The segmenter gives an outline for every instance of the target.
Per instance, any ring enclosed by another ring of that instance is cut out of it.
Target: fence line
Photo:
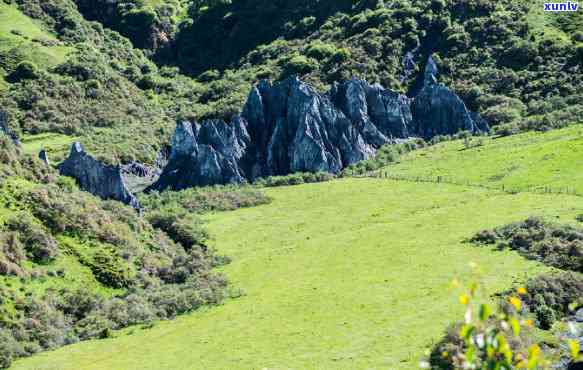
[[[575,196],[583,198],[583,194],[578,192],[576,188],[566,187],[536,186],[520,187],[511,187],[504,185],[489,185],[473,183],[469,180],[461,180],[448,176],[418,176],[398,175],[392,174],[387,171],[380,170],[352,176],[357,177],[379,178],[397,181],[402,181],[420,183],[448,184],[478,188],[501,191],[510,194],[526,193],[545,194],[558,194]]]

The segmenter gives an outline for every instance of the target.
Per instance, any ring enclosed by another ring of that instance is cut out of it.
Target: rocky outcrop
[[[45,149],[41,149],[38,156],[41,161],[45,164],[45,166],[49,167],[50,166],[49,157],[48,159],[48,154]]]
[[[424,84],[422,89],[412,102],[411,109],[414,125],[412,130],[417,135],[424,138],[430,138],[440,135],[449,135],[464,130],[474,132],[479,131],[478,125],[474,121],[470,112],[466,107],[462,99],[447,87],[437,82],[438,69],[436,64],[432,57],[428,58],[424,74]]]
[[[5,135],[9,137],[15,145],[20,146],[20,142],[17,136],[11,129],[8,123],[8,114],[0,109],[0,133],[1,135]]]
[[[382,145],[415,136],[430,138],[437,135],[454,134],[462,130],[476,132],[480,130],[477,123],[461,99],[445,86],[437,83],[437,65],[430,57],[424,72],[424,85],[418,96],[413,99],[394,91],[356,79],[335,84],[327,94],[320,94],[314,88],[294,77],[275,83],[262,81],[252,89],[242,113],[229,123],[217,119],[201,123],[179,122],[173,138],[169,161],[160,178],[149,190],[180,189],[195,186],[246,182],[261,177],[301,172],[323,172],[337,173],[347,166],[373,156]]]
[[[133,161],[120,167],[122,175],[127,176],[133,176],[141,178],[158,176],[157,169],[141,163]]]
[[[133,207],[140,210],[139,202],[131,192],[127,189],[119,166],[112,166],[106,165],[86,153],[80,143],[77,142],[72,145],[69,157],[57,167],[61,175],[75,178],[81,189],[91,193],[104,199],[112,199],[120,201]]]
[[[249,136],[247,132],[247,123],[242,119],[237,119],[229,124],[219,120],[208,121],[203,127],[183,121],[178,124],[172,142],[173,143],[169,161],[160,178],[151,188],[161,190],[169,187],[178,190],[194,186],[203,186],[216,184],[241,183],[246,179],[241,167],[243,157],[250,142]]]

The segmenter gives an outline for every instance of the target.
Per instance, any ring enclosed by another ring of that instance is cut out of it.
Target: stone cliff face
[[[80,143],[77,142],[72,145],[69,157],[57,167],[61,175],[68,176],[76,179],[81,189],[91,193],[104,199],[112,199],[120,201],[137,209],[141,209],[139,203],[133,194],[127,189],[122,176],[120,167],[106,165],[95,159],[86,153]]]
[[[12,141],[15,145],[20,146],[20,142],[17,136],[11,129],[9,126],[8,121],[8,115],[4,111],[0,110],[0,134],[8,136]]]
[[[411,130],[418,136],[425,138],[430,138],[440,135],[450,135],[463,130],[474,132],[481,131],[487,131],[488,127],[478,115],[468,111],[463,101],[455,93],[445,86],[437,82],[438,69],[432,57],[429,57],[424,74],[424,82],[423,87],[418,94],[412,101],[411,108],[413,123]]]
[[[430,138],[437,135],[454,134],[462,130],[477,132],[485,127],[480,118],[469,112],[461,99],[445,86],[437,83],[437,66],[431,57],[425,69],[424,85],[418,96],[412,99],[391,90],[356,79],[335,84],[327,94],[321,95],[313,88],[294,77],[273,84],[264,80],[252,88],[242,114],[229,123],[217,119],[201,123],[179,122],[173,140],[169,162],[158,181],[148,190],[181,189],[196,186],[246,182],[261,177],[301,172],[326,172],[337,173],[350,164],[370,158],[381,145],[415,136]]]

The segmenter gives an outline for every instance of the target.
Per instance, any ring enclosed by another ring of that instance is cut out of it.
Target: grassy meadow
[[[234,287],[244,289],[246,294],[221,306],[157,325],[149,330],[134,329],[123,331],[115,339],[82,343],[15,362],[14,369],[363,369],[414,369],[427,348],[440,337],[446,325],[460,316],[461,310],[449,285],[453,278],[472,279],[469,261],[476,262],[489,292],[502,290],[545,268],[509,252],[499,252],[470,246],[463,241],[477,231],[534,215],[541,215],[570,222],[583,206],[583,198],[564,195],[521,194],[513,195],[495,191],[443,184],[420,184],[370,179],[351,179],[326,183],[271,189],[266,192],[275,199],[271,205],[210,216],[208,225],[215,238],[212,245],[235,260],[224,269]]]
[[[464,140],[446,142],[407,154],[397,164],[389,166],[383,170],[394,176],[434,178],[440,177],[457,182],[496,187],[520,191],[526,190],[543,191],[545,187],[557,192],[577,192],[583,196],[583,125],[575,125],[564,129],[544,133],[532,132],[506,137],[472,138],[468,149]]]
[[[21,140],[24,154],[37,155],[43,147],[47,152],[51,161],[60,161],[66,158],[73,142],[80,139],[79,138],[55,133],[44,133],[46,134],[30,135],[25,135]]]
[[[42,68],[46,68],[51,67],[64,61],[71,48],[62,45],[57,39],[56,36],[46,31],[39,22],[37,22],[26,16],[13,5],[6,4],[5,2],[0,2],[0,54],[3,60],[0,63],[0,90],[5,86],[3,68],[10,67],[22,60],[28,60],[34,62]]]

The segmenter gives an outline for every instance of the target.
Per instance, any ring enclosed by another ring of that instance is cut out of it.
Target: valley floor
[[[222,306],[194,313],[171,322],[160,323],[150,329],[131,329],[123,332],[115,339],[87,342],[17,361],[13,369],[141,369],[415,369],[427,348],[441,337],[445,327],[461,316],[461,308],[449,286],[454,277],[464,281],[474,278],[468,263],[476,262],[489,292],[504,290],[547,268],[513,253],[473,247],[463,242],[477,231],[538,215],[571,223],[583,207],[583,197],[527,193],[512,195],[498,191],[444,184],[398,182],[384,179],[350,179],[331,182],[266,190],[275,199],[271,205],[214,215],[209,218],[209,227],[219,252],[233,257],[233,263],[224,269],[234,287],[244,289],[247,294]]]

